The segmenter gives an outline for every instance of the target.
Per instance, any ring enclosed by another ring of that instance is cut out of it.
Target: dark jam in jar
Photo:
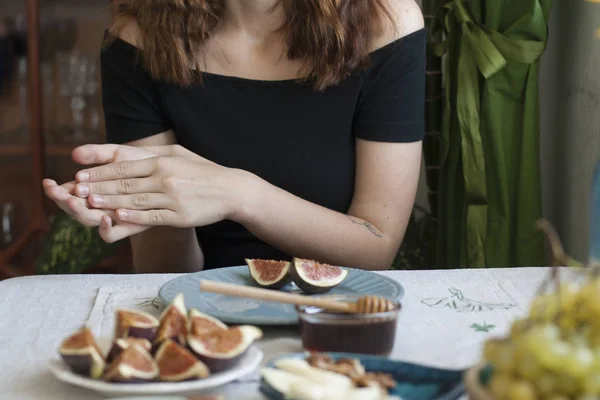
[[[298,307],[300,332],[304,350],[320,352],[343,352],[389,356],[393,348],[395,339],[397,319],[399,308],[393,311],[383,313],[367,315],[340,314],[328,312],[316,307]]]

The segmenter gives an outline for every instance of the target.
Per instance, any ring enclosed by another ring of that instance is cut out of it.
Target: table
[[[37,276],[12,279],[0,282],[0,399],[34,400],[103,399],[101,395],[75,388],[55,380],[47,369],[48,360],[58,357],[57,350],[62,339],[88,322],[96,334],[96,327],[108,325],[103,322],[115,307],[133,299],[143,302],[144,298],[155,296],[162,284],[178,276],[174,274],[156,274],[152,275],[93,275]],[[478,361],[482,341],[488,337],[505,334],[513,319],[527,312],[528,304],[542,280],[549,274],[547,267],[469,270],[387,271],[381,273],[399,281],[406,289],[392,358],[445,368],[458,369],[467,368]],[[264,338],[259,344],[265,353],[265,361],[278,354],[301,350],[296,328],[266,328]],[[219,389],[228,399],[257,400],[262,398],[258,391],[258,374]]]

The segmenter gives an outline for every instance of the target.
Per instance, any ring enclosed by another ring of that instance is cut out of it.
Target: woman
[[[136,270],[140,272],[196,271],[200,269],[244,264],[244,258],[286,259],[292,255],[355,268],[388,269],[401,242],[414,201],[420,168],[423,116],[426,36],[420,9],[412,0],[137,0],[124,7],[110,29],[102,54],[103,100],[108,140],[114,144],[79,147],[72,155],[82,165],[105,164],[79,171],[75,181],[59,186],[49,179],[43,183],[48,196],[84,224],[98,227],[103,238],[110,242],[130,236]]]

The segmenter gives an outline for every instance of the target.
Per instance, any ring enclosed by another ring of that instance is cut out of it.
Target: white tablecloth
[[[58,357],[57,349],[62,339],[86,323],[99,335],[111,335],[114,307],[135,307],[156,312],[152,302],[161,285],[177,276],[170,274],[154,275],[106,275],[36,276],[0,281],[0,399],[37,400],[102,399],[102,396],[69,386],[54,379],[47,368],[48,360]],[[503,335],[514,318],[524,314],[535,291],[548,272],[547,268],[515,268],[506,269],[416,271],[389,271],[384,274],[400,282],[406,290],[398,325],[396,342],[391,358],[452,369],[467,368],[478,361],[482,341],[492,335]],[[300,351],[301,347],[295,328],[266,329],[265,337],[259,344],[265,353],[265,361],[281,353]],[[219,389],[228,399],[260,399],[256,374]]]

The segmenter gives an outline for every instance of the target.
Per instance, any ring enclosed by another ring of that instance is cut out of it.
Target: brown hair
[[[350,74],[367,66],[369,61],[369,50],[373,37],[383,30],[382,15],[393,21],[382,0],[282,0],[287,20],[281,28],[285,36],[288,58],[303,60],[302,74],[320,90],[337,83]],[[199,60],[202,43],[207,40],[219,22],[224,10],[224,0],[130,0],[120,5],[110,31],[117,32],[133,17],[139,26],[140,42],[144,48],[142,52],[143,64],[153,79],[187,86],[194,83],[201,83]],[[104,45],[108,44],[115,38],[110,35]]]

